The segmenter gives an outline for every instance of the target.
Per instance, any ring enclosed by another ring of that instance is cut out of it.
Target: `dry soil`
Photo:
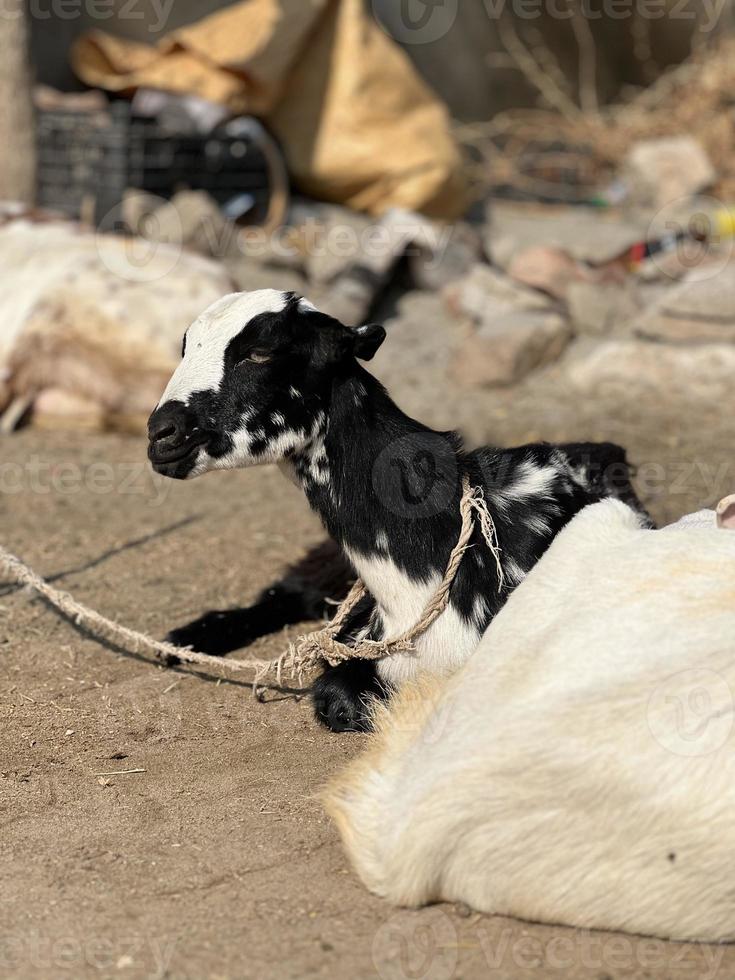
[[[397,911],[365,891],[348,866],[338,838],[315,797],[324,782],[362,749],[364,736],[335,736],[316,726],[307,701],[272,694],[265,705],[254,700],[247,685],[160,666],[87,638],[32,596],[0,585],[0,976],[18,978],[238,978],[377,977],[393,980],[535,980],[572,977],[728,980],[735,975],[735,951],[578,932],[476,915],[468,909],[444,906],[421,911]],[[3,439],[0,463],[0,541],[82,600],[128,624],[160,635],[209,608],[244,604],[322,534],[299,494],[274,468],[213,475],[186,485],[155,479],[146,467],[143,440],[128,437],[28,432]],[[575,406],[555,397],[543,404],[535,397],[500,395],[474,400],[467,414],[476,436],[508,443],[532,437],[613,437],[628,443],[633,459],[652,469],[644,494],[658,519],[672,518],[734,489],[731,422],[693,417],[683,397],[666,406]],[[433,422],[449,425],[453,406],[431,393]],[[250,648],[258,656],[280,653],[286,638],[279,634]]]

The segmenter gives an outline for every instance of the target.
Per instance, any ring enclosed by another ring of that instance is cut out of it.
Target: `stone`
[[[365,322],[374,300],[383,283],[379,283],[370,275],[357,267],[342,274],[331,284],[308,285],[308,298],[318,309],[348,326],[358,326]]]
[[[455,358],[452,367],[453,375],[458,382],[469,385],[502,386],[514,384],[535,369],[557,360],[571,339],[572,332],[567,321],[557,313],[542,311],[515,311],[498,318],[486,319],[480,328],[465,340]]]
[[[633,332],[642,337],[679,344],[735,343],[735,264],[731,263],[722,268],[701,268],[691,273],[683,280],[665,291],[633,324]]]
[[[403,256],[412,251],[418,256],[423,250],[439,248],[449,233],[441,234],[439,226],[420,215],[400,209],[392,209],[376,221],[348,209],[330,205],[314,205],[300,206],[292,215],[293,226],[288,235],[303,250],[305,271],[309,284],[309,297],[318,308],[350,325],[356,325],[364,321],[377,298],[386,286],[396,266]]]
[[[693,196],[709,188],[716,183],[717,173],[700,141],[688,136],[640,141],[630,149],[624,164],[624,175],[632,186],[632,197],[642,203],[649,203],[660,209],[679,199]]]
[[[443,297],[449,311],[456,316],[467,316],[478,322],[482,321],[489,312],[495,315],[509,314],[520,311],[547,310],[553,306],[550,298],[544,294],[520,284],[497,270],[485,264],[475,264],[467,275],[444,289]]]
[[[616,259],[637,243],[646,238],[651,216],[642,211],[634,217],[622,217],[615,212],[589,207],[555,207],[491,202],[487,208],[484,241],[485,251],[492,264],[508,269],[516,255],[532,247],[549,246],[561,249],[576,259],[595,265],[602,265]]]
[[[368,216],[337,205],[298,199],[293,203],[290,211],[285,239],[294,251],[301,256],[305,273],[310,282],[316,284],[329,284],[356,263],[361,261],[365,251],[365,236],[372,222]]]
[[[146,192],[130,191],[123,198],[122,217],[125,225],[132,233],[152,242],[185,247],[205,256],[222,259],[230,254],[238,254],[238,228],[223,216],[215,200],[205,191],[181,191],[168,201]]]
[[[571,338],[570,326],[550,297],[544,293],[528,288],[490,266],[477,263],[464,278],[444,289],[443,298],[447,307],[454,315],[470,321],[473,325],[452,361],[452,374],[461,384],[497,386],[513,384],[534,369],[557,359]]]
[[[508,273],[514,280],[541,291],[561,300],[565,300],[571,283],[583,280],[580,263],[564,250],[549,246],[534,246],[517,253],[509,264]]]
[[[482,242],[478,231],[467,222],[458,222],[450,226],[441,226],[425,219],[432,236],[428,239],[415,241],[409,246],[408,255],[409,267],[414,286],[418,289],[424,290],[439,291],[468,274],[474,265],[482,260]]]
[[[398,301],[396,309],[383,320],[387,331],[387,339],[369,366],[370,371],[385,385],[404,411],[439,429],[454,425],[457,421],[447,409],[448,390],[447,379],[447,367],[461,342],[466,327],[462,322],[448,317],[439,293],[424,291],[414,291],[406,294]]]
[[[543,292],[561,301],[568,301],[569,291],[575,283],[623,283],[627,277],[627,272],[622,262],[611,262],[596,268],[580,261],[563,249],[552,246],[532,246],[516,254],[509,264],[508,275],[516,281]]]
[[[125,230],[130,233],[143,236],[141,230],[146,219],[165,203],[164,199],[149,192],[129,188],[123,195],[120,214]]]
[[[267,288],[276,288],[286,291],[292,291],[302,295],[309,295],[306,279],[301,273],[294,269],[240,255],[231,255],[223,260],[223,264],[231,276],[237,291],[250,291]]]
[[[565,383],[576,389],[581,397],[610,400],[622,404],[659,404],[668,402],[673,392],[685,396],[686,404],[699,403],[706,407],[729,404],[732,399],[733,379],[735,375],[735,345],[713,344],[697,346],[678,346],[633,339],[612,339],[601,343],[578,344],[576,353],[565,361]]]
[[[642,291],[637,283],[630,281],[624,285],[601,284],[592,282],[579,281],[569,284],[567,302],[570,318],[577,333],[597,336],[601,336],[620,331],[629,332],[629,325],[640,313],[644,306]]]
[[[371,364],[370,370],[375,373],[388,384],[403,378],[409,373],[433,372],[436,368],[443,373],[445,362],[456,348],[457,342],[463,331],[460,327],[447,324],[446,312],[440,298],[434,292],[416,291],[405,294],[400,300],[394,314],[385,319],[385,325],[388,335],[387,341],[379,350]]]
[[[143,219],[143,236],[152,240],[178,243],[203,255],[220,258],[237,249],[237,227],[223,216],[218,205],[210,195],[203,191],[180,191],[168,202],[164,203],[147,219]]]

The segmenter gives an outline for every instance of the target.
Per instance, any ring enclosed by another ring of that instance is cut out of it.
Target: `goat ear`
[[[353,352],[354,356],[366,361],[371,360],[386,338],[386,332],[383,326],[376,324],[371,324],[358,327],[354,331]]]

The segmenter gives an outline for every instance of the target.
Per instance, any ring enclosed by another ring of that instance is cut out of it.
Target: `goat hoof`
[[[316,706],[317,717],[328,729],[336,733],[353,732],[365,732],[370,730],[370,723],[364,709],[355,709],[354,705],[345,702],[338,698],[323,707]]]
[[[371,714],[369,705],[371,698],[384,697],[385,693],[378,680],[374,664],[366,661],[354,660],[333,668],[329,668],[314,682],[311,693],[317,719],[333,732],[366,732],[372,729]]]

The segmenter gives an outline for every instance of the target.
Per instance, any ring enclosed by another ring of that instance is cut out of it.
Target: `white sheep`
[[[683,940],[735,939],[735,535],[718,530],[712,511],[700,527],[686,522],[662,531],[642,530],[639,517],[618,501],[608,500],[586,508],[565,528],[501,610],[468,663],[449,681],[433,680],[404,690],[390,707],[379,707],[378,731],[369,750],[330,787],[325,798],[360,877],[371,890],[397,904],[415,906],[438,900],[461,901],[481,911],[585,928],[617,930]],[[735,527],[735,497],[719,508],[720,527]]]

